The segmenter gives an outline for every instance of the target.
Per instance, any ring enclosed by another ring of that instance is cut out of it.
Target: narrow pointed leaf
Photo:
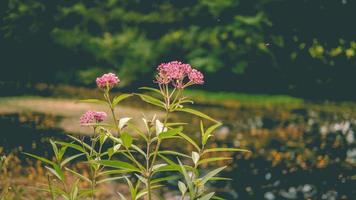
[[[210,148],[212,149],[208,149],[204,150],[203,154],[211,152],[250,152],[249,150],[236,148]]]
[[[198,162],[198,165],[205,164],[203,163],[208,163],[216,161],[229,160],[233,159],[230,157],[212,157],[210,158],[203,159]]]
[[[183,138],[191,144],[199,151],[200,151],[200,147],[198,146],[194,140],[185,134],[181,132],[176,133]]]
[[[64,142],[55,142],[64,146],[65,146],[75,149],[81,152],[86,153],[86,152],[83,148],[83,146],[77,144]]]
[[[63,181],[63,179],[64,175],[60,172],[58,174],[58,170],[52,168],[47,166],[44,167],[47,169],[60,180]]]
[[[141,94],[137,94],[142,100],[153,105],[155,105],[159,107],[164,108],[164,103],[158,99],[150,96],[148,95]]]
[[[181,170],[180,171],[184,177],[186,183],[189,189],[190,197],[192,199],[194,199],[195,194],[193,193],[195,193],[193,185],[193,183],[185,168],[179,159],[178,160],[180,167]]]
[[[173,151],[167,150],[163,150],[158,152],[159,154],[170,155],[182,156],[183,157],[190,158],[190,156],[185,154]],[[150,156],[151,156],[154,154],[152,153]]]
[[[134,171],[140,172],[140,170],[138,168],[131,164],[123,161],[113,160],[103,160],[99,161],[95,161],[102,165],[109,167],[117,168],[120,169],[124,169]]]
[[[199,200],[209,200],[213,197],[215,193],[214,192],[210,192],[212,193],[209,193],[200,198],[197,199]]]
[[[99,183],[97,184],[108,182],[114,181],[125,178],[123,177],[110,177],[112,178],[108,178],[102,179],[96,182]]]
[[[214,124],[215,125],[209,127],[204,133],[202,139],[202,144],[204,145],[206,144],[208,140],[211,135],[211,134],[214,130],[220,126],[221,126],[221,123],[218,123]]]
[[[170,137],[174,136],[181,132],[183,129],[182,127],[178,127],[178,128],[171,129],[167,131],[163,132],[162,132],[157,136],[161,139],[169,138]]]
[[[54,165],[55,163],[45,158],[32,154],[24,152],[23,154],[27,155],[43,162],[51,165]]]
[[[85,154],[83,153],[79,154],[77,154],[69,157],[65,159],[61,162],[61,167],[62,167],[66,164],[74,159],[79,157]]]
[[[79,178],[85,181],[86,181],[91,184],[92,182],[90,179],[82,175],[75,171],[68,168],[66,168],[64,169],[70,172]]]
[[[122,94],[118,96],[114,97],[113,102],[112,101],[113,106],[115,106],[122,101],[134,95],[132,94],[128,94],[124,93],[126,94]]]
[[[188,113],[193,114],[195,115],[211,121],[218,123],[221,123],[219,122],[218,121],[203,113],[194,109],[188,108],[178,108],[175,110]]]
[[[157,93],[161,95],[161,94],[160,90],[156,89],[157,88],[147,87],[141,87],[138,89],[145,90],[152,91]]]
[[[165,177],[158,178],[151,180],[152,185],[153,184],[165,181],[175,180],[179,178],[178,176],[169,176]]]
[[[131,147],[137,151],[138,152],[145,157],[146,157],[146,153],[141,149],[137,146],[132,144]]]
[[[182,182],[180,181],[178,181],[178,187],[182,195],[184,195],[186,193],[187,189],[186,185]]]
[[[225,166],[223,167],[221,167],[209,172],[210,173],[208,173],[203,177],[201,179],[201,184],[204,185],[213,177],[217,175],[219,173],[227,167]]]

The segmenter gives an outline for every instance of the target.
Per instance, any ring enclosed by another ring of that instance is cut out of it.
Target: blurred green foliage
[[[182,0],[178,1],[168,0],[101,0],[87,1],[5,0],[0,3],[1,19],[1,50],[7,52],[1,64],[15,71],[22,70],[22,74],[13,77],[6,75],[0,78],[8,81],[39,82],[55,82],[75,84],[92,84],[91,80],[102,72],[115,71],[122,77],[122,86],[132,86],[151,83],[155,67],[158,63],[173,60],[181,60],[189,63],[207,73],[207,87],[212,90],[236,90],[249,92],[287,93],[299,96],[315,98],[356,98],[349,92],[356,81],[353,77],[356,73],[355,58],[356,44],[355,31],[352,26],[355,16],[355,2],[342,0],[328,1],[246,0]]]

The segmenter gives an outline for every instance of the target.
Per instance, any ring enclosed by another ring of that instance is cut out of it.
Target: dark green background
[[[189,63],[205,72],[207,81],[205,89],[255,93],[288,94],[311,99],[354,100],[356,96],[354,91],[356,70],[355,54],[356,48],[356,31],[355,27],[356,11],[355,1],[345,0],[175,0],[101,0],[94,1],[2,0],[0,4],[1,21],[0,36],[1,65],[0,87],[4,94],[9,92],[9,85],[29,85],[40,82],[94,86],[93,78],[104,72],[112,71],[118,73],[124,87],[135,87],[145,84],[151,84],[156,64],[172,60],[181,60]]]

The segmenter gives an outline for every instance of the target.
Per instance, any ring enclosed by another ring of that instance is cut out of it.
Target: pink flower
[[[100,122],[104,121],[104,120],[107,116],[108,115],[104,112],[95,112],[94,117],[97,122]]]
[[[164,63],[160,64],[157,68],[158,72],[158,74],[156,78],[157,82],[161,84],[167,84],[172,81],[173,82],[182,81],[188,74],[191,69],[191,67],[189,64],[185,64],[181,62],[177,61],[170,61],[172,62]]]
[[[80,123],[83,124],[88,124],[92,123],[101,122],[107,117],[107,114],[104,112],[88,111],[84,113],[80,118]]]
[[[203,84],[204,82],[204,75],[199,71],[195,69],[193,69],[188,75],[190,81],[194,84]]]
[[[199,71],[195,69],[191,69],[193,68],[188,64],[183,63],[179,61],[170,61],[172,62],[164,63],[160,64],[157,68],[158,73],[156,77],[156,82],[159,84],[167,84],[172,83],[173,86],[177,88],[183,88],[193,84],[202,84],[205,82],[203,81],[204,77],[203,74]],[[188,84],[184,82],[184,81],[187,76],[189,80]]]
[[[112,73],[108,73],[103,75],[102,76],[97,78],[96,81],[97,86],[102,89],[106,89],[108,87],[110,89],[112,88],[120,82],[119,78],[114,74]]]

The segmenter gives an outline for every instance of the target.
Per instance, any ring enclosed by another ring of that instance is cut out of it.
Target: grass
[[[256,94],[248,94],[228,92],[211,92],[199,90],[185,90],[185,94],[193,99],[198,103],[209,104],[221,104],[227,106],[237,107],[242,106],[262,106],[285,105],[301,105],[304,101],[303,99],[289,96],[285,95],[278,95]]]

